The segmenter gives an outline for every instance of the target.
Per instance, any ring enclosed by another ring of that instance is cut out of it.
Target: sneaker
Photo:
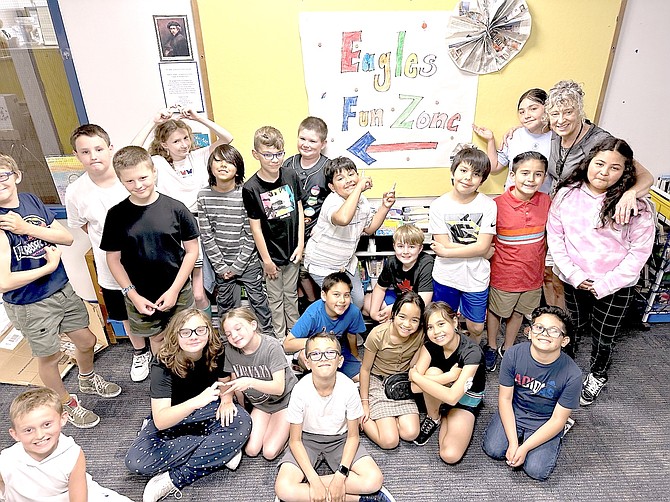
[[[564,427],[564,430],[563,437],[569,432],[574,425],[575,424],[575,420],[573,418],[569,417],[568,418]]]
[[[436,421],[427,415],[421,423],[420,432],[416,439],[412,442],[417,445],[422,446],[426,444],[426,443],[435,431],[439,425],[439,421]]]
[[[485,366],[487,371],[492,372],[497,368],[497,364],[498,356],[496,350],[487,345],[484,349],[485,362]]]
[[[88,394],[95,394],[104,397],[109,398],[118,396],[121,392],[121,388],[116,384],[106,381],[99,375],[94,373],[90,378],[85,378],[79,377],[79,386],[80,392]]]
[[[592,404],[608,380],[606,377],[596,377],[593,373],[589,373],[583,383],[583,387],[580,396],[580,405],[585,406]]]
[[[134,354],[133,357],[130,373],[131,380],[134,382],[140,382],[144,380],[148,377],[150,370],[150,364],[152,357],[152,353],[148,350],[143,353],[139,354]]]
[[[359,502],[395,502],[395,499],[393,497],[383,485],[380,490],[372,494],[360,495]]]
[[[497,352],[500,359],[502,360],[503,356],[504,356],[505,350],[501,345],[499,348],[498,346]]]
[[[176,488],[171,480],[168,471],[155,476],[150,479],[145,487],[143,494],[143,502],[155,502],[169,495],[174,495],[178,500],[182,495],[180,490]]]
[[[71,395],[71,399],[70,403],[64,405],[64,409],[68,414],[68,421],[77,428],[91,428],[97,425],[100,421],[100,417],[93,412],[85,408],[80,404],[76,395]]]
[[[236,455],[229,461],[224,466],[233,471],[237,469],[241,461],[242,457],[242,450],[240,449]]]

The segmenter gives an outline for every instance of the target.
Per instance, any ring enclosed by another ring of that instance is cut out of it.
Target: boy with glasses
[[[290,424],[289,450],[282,459],[275,484],[276,501],[281,499],[308,502],[314,500],[346,500],[353,500],[356,495],[361,502],[394,502],[393,498],[382,485],[383,476],[375,461],[359,442],[359,419],[364,414],[357,386],[337,370],[344,362],[339,341],[332,333],[318,333],[309,337],[305,346],[307,354],[307,363],[311,373],[298,382],[293,390],[287,411],[287,419]],[[323,460],[334,474],[320,476],[315,470]]]
[[[289,168],[282,168],[282,162],[285,154],[283,136],[275,127],[265,126],[255,131],[253,157],[259,161],[260,168],[244,185],[242,191],[243,202],[249,218],[250,227],[256,247],[262,260],[270,309],[272,313],[274,336],[281,341],[285,338],[287,331],[293,327],[299,316],[298,309],[297,287],[300,263],[304,246],[304,219],[302,203],[302,190],[297,174]]]
[[[121,394],[121,387],[106,380],[94,372],[94,347],[97,339],[89,329],[89,315],[83,301],[77,296],[69,282],[57,244],[68,246],[72,244],[73,237],[35,195],[28,193],[18,193],[17,186],[22,181],[22,174],[13,158],[0,153],[0,290],[3,294],[4,306],[11,323],[25,336],[38,363],[38,373],[44,385],[58,394],[70,421],[77,428],[92,428],[101,421],[98,415],[80,405],[78,398],[66,390],[57,365],[61,357],[60,334],[65,332],[76,347],[75,356],[79,370],[79,392],[110,398]]]
[[[346,272],[337,272],[327,276],[323,279],[321,299],[311,304],[290,331],[283,343],[285,352],[289,354],[293,353],[302,368],[309,368],[306,361],[305,348],[308,337],[321,332],[331,333],[341,341],[343,361],[341,371],[350,378],[357,382],[360,371],[361,362],[358,358],[357,335],[365,332],[366,328],[361,312],[352,302],[351,295],[351,280]]]
[[[542,481],[548,479],[556,464],[562,441],[571,411],[578,408],[582,382],[581,371],[573,360],[561,350],[570,343],[571,323],[567,314],[559,307],[538,307],[532,314],[533,321],[528,333],[529,343],[517,344],[506,351],[501,364],[499,382],[499,410],[493,417],[484,434],[483,449],[487,455],[497,460],[506,460],[507,465],[515,469],[522,468],[530,477]]]

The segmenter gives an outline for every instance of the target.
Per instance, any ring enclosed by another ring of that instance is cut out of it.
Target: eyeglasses
[[[199,336],[205,336],[209,334],[210,330],[208,326],[204,325],[197,327],[194,329],[185,328],[178,330],[179,337],[187,339],[194,335]]]
[[[307,358],[315,362],[322,360],[325,357],[326,360],[332,360],[337,358],[341,354],[337,350],[331,349],[322,352],[320,351],[313,351],[307,354]]]
[[[16,174],[16,173],[12,171],[13,172],[0,172],[0,182],[3,182],[8,180],[12,175]]]
[[[531,332],[538,335],[545,333],[552,338],[558,338],[561,336],[565,336],[565,333],[558,328],[553,326],[548,328],[540,324],[536,323],[531,326]]]
[[[273,153],[269,153],[256,152],[260,155],[266,160],[270,161],[274,160],[278,160],[284,157],[285,153],[285,151],[279,151],[281,152]]]

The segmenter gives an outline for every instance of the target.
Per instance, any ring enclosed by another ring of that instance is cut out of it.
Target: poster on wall
[[[179,106],[186,109],[193,108],[199,113],[204,112],[204,104],[200,82],[197,62],[185,62],[183,63],[159,63],[159,69],[164,96],[166,107]]]
[[[153,17],[159,52],[161,61],[186,61],[193,60],[193,54],[186,15],[165,16],[155,15]]]
[[[310,113],[325,120],[329,128],[328,156],[346,155],[354,159],[359,167],[384,168],[448,167],[457,145],[471,142],[477,91],[478,77],[460,70],[449,57],[446,39],[446,29],[451,13],[446,11],[412,12],[310,12],[300,14],[300,31],[305,79]]]

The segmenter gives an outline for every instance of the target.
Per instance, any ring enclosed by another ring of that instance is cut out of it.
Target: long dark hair
[[[634,158],[633,151],[625,140],[612,137],[608,137],[595,145],[589,153],[573,172],[563,181],[558,185],[557,189],[564,187],[578,188],[584,183],[588,183],[588,169],[590,164],[598,153],[605,151],[613,151],[618,153],[624,157],[624,170],[620,179],[613,185],[607,189],[600,213],[600,222],[603,227],[614,222],[615,209],[618,202],[626,191],[636,184],[637,178],[634,163]]]

